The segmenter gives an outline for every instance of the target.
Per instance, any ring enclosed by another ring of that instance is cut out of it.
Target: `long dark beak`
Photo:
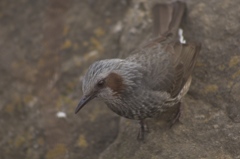
[[[75,110],[75,114],[77,114],[88,102],[94,98],[95,98],[95,94],[94,94],[87,96],[83,96]]]

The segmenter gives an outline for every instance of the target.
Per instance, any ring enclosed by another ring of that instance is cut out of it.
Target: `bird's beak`
[[[92,94],[87,96],[83,96],[75,110],[75,114],[77,114],[89,101],[96,97],[95,94],[95,93]]]

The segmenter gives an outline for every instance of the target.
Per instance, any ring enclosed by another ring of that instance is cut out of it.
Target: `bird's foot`
[[[145,120],[141,120],[139,121],[140,127],[139,132],[137,138],[139,141],[143,141],[144,140],[145,132],[149,132],[149,128],[148,125],[143,121]]]
[[[175,116],[171,122],[170,124],[170,128],[172,128],[173,125],[177,122],[178,122],[181,115],[181,102],[180,102],[176,105],[178,105],[178,110]]]

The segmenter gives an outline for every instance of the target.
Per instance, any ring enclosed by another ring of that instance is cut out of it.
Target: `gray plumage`
[[[159,116],[171,107],[179,103],[181,99],[188,91],[191,81],[191,74],[194,67],[197,56],[200,50],[200,45],[192,43],[182,44],[177,40],[177,33],[185,8],[185,4],[182,2],[176,2],[169,4],[158,4],[153,7],[153,18],[154,22],[153,33],[158,36],[134,51],[132,55],[125,59],[109,59],[98,61],[92,64],[86,74],[83,81],[83,92],[84,96],[77,108],[76,113],[89,101],[95,97],[102,99],[110,109],[119,115],[127,118],[140,120],[142,121],[146,118],[150,118]]]

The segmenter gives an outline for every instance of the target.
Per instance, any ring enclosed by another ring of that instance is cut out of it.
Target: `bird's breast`
[[[129,100],[123,100],[116,102],[106,102],[107,106],[114,112],[119,115],[126,118],[138,120],[148,118],[152,118],[157,116],[161,114],[164,110],[163,111],[163,106],[161,102],[155,101],[150,98],[139,98],[141,97]]]

